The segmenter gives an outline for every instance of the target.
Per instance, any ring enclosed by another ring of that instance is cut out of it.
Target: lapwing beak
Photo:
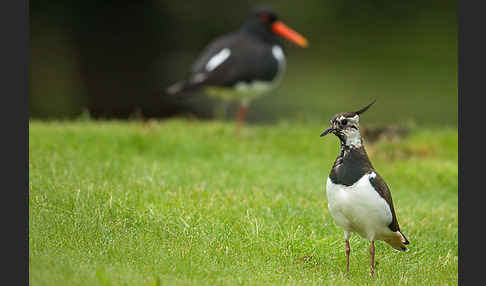
[[[322,137],[330,133],[335,129],[331,127],[327,129],[320,134],[320,137]]]
[[[276,34],[283,37],[301,47],[305,47],[309,44],[308,43],[307,39],[295,31],[284,24],[283,22],[279,21],[275,21],[272,25],[272,31]]]

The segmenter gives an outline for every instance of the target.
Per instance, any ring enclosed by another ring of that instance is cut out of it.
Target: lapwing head
[[[260,6],[252,10],[248,15],[242,27],[242,29],[251,33],[268,41],[275,41],[276,36],[280,36],[301,47],[306,47],[308,43],[307,39],[280,21],[276,13],[269,7]]]
[[[350,146],[361,146],[361,138],[359,130],[359,116],[363,113],[377,101],[375,99],[374,101],[357,111],[353,112],[344,112],[337,114],[330,120],[331,126],[320,134],[321,137],[331,133],[335,135],[340,139],[343,144]]]

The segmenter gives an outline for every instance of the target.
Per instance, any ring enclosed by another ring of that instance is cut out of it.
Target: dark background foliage
[[[457,125],[457,2],[446,0],[417,1],[351,0],[316,0],[294,1],[265,1],[273,8],[285,23],[308,38],[310,46],[303,49],[286,42],[284,47],[287,57],[287,72],[280,87],[252,103],[248,116],[249,122],[271,122],[279,120],[328,120],[331,114],[361,107],[376,97],[377,103],[369,117],[372,122],[396,123],[410,121],[421,124]],[[200,94],[183,99],[164,96],[162,90],[168,85],[184,77],[192,62],[209,41],[219,35],[238,28],[248,11],[260,1],[160,1],[55,1],[31,1],[30,6],[30,38],[31,53],[29,110],[31,118],[74,118],[87,113],[96,118],[128,118],[135,116],[163,118],[190,115],[202,118],[211,118],[215,100]]]

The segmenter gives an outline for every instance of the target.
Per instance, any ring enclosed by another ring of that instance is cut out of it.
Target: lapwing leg
[[[350,248],[349,240],[350,236],[350,232],[344,230],[344,234],[345,238],[346,248],[345,246],[347,260],[346,267],[346,276],[348,279],[349,275],[349,266]]]
[[[374,263],[375,251],[375,247],[374,240],[372,240],[371,243],[370,253],[371,255],[371,270],[370,274],[373,278],[374,272]]]
[[[349,264],[350,252],[350,248],[349,241],[350,240],[346,239],[346,255],[347,259],[346,268],[346,277],[349,278]]]

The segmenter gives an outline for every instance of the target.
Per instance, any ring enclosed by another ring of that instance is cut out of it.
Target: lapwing
[[[284,73],[286,66],[286,62],[279,36],[280,36],[301,47],[307,47],[307,39],[280,21],[274,11],[267,7],[259,7],[250,12],[239,29],[216,39],[205,48],[194,63],[187,80],[180,81],[167,88],[167,93],[174,95],[203,89],[208,95],[218,97],[224,100],[237,100],[240,104],[237,116],[238,126],[242,124],[247,111],[247,107],[254,98],[266,93],[278,85]]]
[[[346,276],[349,276],[349,261],[350,249],[349,240],[351,233],[355,232],[362,237],[371,241],[370,253],[371,257],[371,277],[374,273],[375,240],[383,240],[394,249],[400,251],[406,251],[409,241],[401,231],[397,219],[390,191],[386,183],[373,167],[364,148],[359,127],[359,119],[361,114],[374,104],[376,100],[358,111],[339,113],[332,118],[330,127],[321,133],[321,137],[331,133],[337,136],[340,141],[340,152],[334,163],[326,183],[326,190],[328,202],[328,209],[336,224],[344,230],[344,234],[347,260],[346,267]]]

